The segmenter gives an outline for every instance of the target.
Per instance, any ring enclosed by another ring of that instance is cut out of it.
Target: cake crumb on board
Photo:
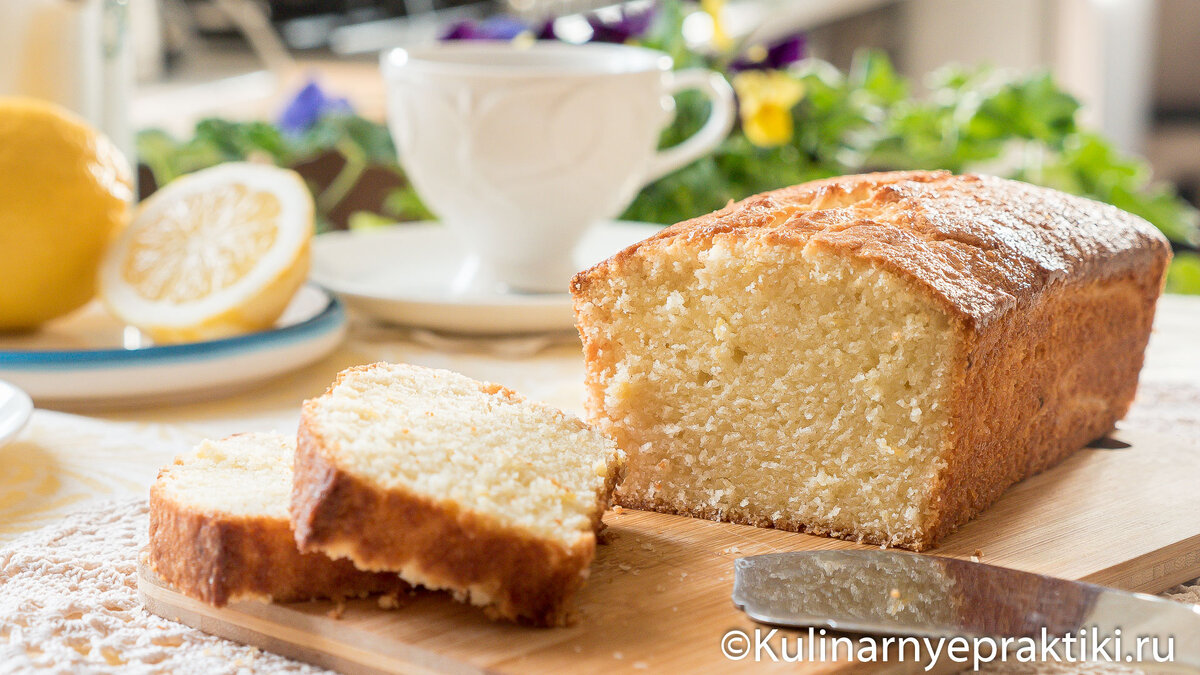
[[[346,608],[346,604],[344,598],[338,598],[334,601],[334,605],[327,613],[328,617],[334,620],[341,620],[344,614]]]

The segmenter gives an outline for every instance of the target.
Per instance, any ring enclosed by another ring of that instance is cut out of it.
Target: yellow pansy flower
[[[518,49],[527,49],[533,47],[537,40],[535,34],[529,30],[524,30],[513,37],[511,41],[514,47]]]
[[[733,43],[724,28],[721,15],[725,4],[725,0],[701,0],[701,9],[711,17],[713,26],[712,44],[720,51],[727,51]]]
[[[744,132],[752,144],[762,147],[772,147],[786,144],[792,139],[794,130],[792,108],[803,98],[804,90],[802,83],[783,71],[748,70],[737,74],[732,80],[739,99],[739,111]]]

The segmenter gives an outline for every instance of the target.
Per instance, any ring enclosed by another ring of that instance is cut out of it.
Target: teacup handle
[[[686,90],[698,90],[713,104],[706,123],[693,135],[679,144],[657,152],[647,176],[646,183],[651,182],[707,154],[726,138],[734,122],[735,103],[733,90],[723,76],[715,72],[700,68],[666,72],[665,91],[670,94]]]

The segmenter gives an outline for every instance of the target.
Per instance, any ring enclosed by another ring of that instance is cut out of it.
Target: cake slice
[[[300,426],[291,514],[300,548],[352,560],[360,569],[397,572],[410,583],[452,591],[456,597],[487,608],[492,615],[537,625],[560,625],[568,619],[568,600],[586,579],[602,518],[625,457],[609,440],[574,417],[527,399],[502,386],[479,382],[456,373],[400,364],[381,363],[344,370],[324,395],[304,403]]]
[[[1104,204],[1015,181],[935,172],[899,172],[827,179],[752,197],[714,213],[673,226],[578,275],[571,286],[587,364],[588,418],[629,454],[629,473],[614,497],[623,506],[843,537],[869,543],[924,550],[992,502],[1015,481],[1051,466],[1112,429],[1131,404],[1170,252],[1167,240],[1146,221]]]
[[[338,561],[318,553],[301,553],[295,543],[288,516],[295,440],[278,434],[240,434],[218,441],[204,441],[191,452],[177,457],[172,465],[162,468],[150,491],[149,562],[155,573],[180,592],[217,606],[244,599],[284,601],[361,596],[372,592],[405,590],[408,586],[395,575],[359,571],[348,561]]]

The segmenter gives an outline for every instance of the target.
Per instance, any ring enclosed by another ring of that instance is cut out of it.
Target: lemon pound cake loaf
[[[614,443],[575,418],[528,400],[499,385],[482,383],[452,372],[406,365],[382,363],[345,370],[323,396],[306,402],[301,417],[292,506],[296,536],[303,549],[351,559],[360,569],[396,571],[410,583],[452,591],[457,598],[488,608],[492,615],[538,625],[560,625],[568,618],[568,600],[584,581],[595,552],[597,532],[625,457]]]
[[[372,592],[405,590],[407,586],[397,575],[360,572],[349,561],[338,561],[321,554],[299,552],[288,518],[295,439],[276,434],[241,434],[218,441],[206,441],[161,470],[150,494],[149,563],[156,573],[179,591],[219,607],[240,599],[288,601],[327,597],[354,597]]]
[[[1018,182],[937,172],[898,172],[828,179],[755,196],[708,215],[680,223],[577,275],[571,287],[587,362],[588,414],[629,456],[628,474],[614,499],[626,506],[841,537],[922,551],[995,500],[1009,485],[1060,460],[1111,429],[1130,406],[1170,252],[1167,242],[1149,223],[1107,205]]]

